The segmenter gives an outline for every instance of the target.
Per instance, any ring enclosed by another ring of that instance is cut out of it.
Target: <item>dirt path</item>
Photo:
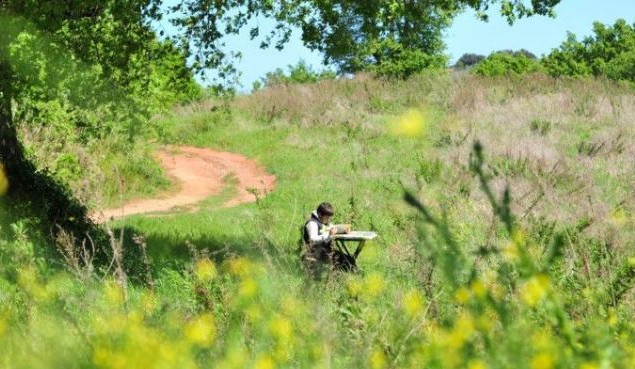
[[[276,180],[275,176],[269,174],[253,160],[238,154],[216,151],[210,149],[182,146],[177,147],[168,147],[156,153],[166,173],[180,186],[178,192],[168,194],[152,199],[135,200],[119,208],[104,210],[91,216],[95,220],[99,222],[122,217],[133,214],[174,210],[187,211],[195,211],[199,202],[222,191],[225,185],[224,178],[231,175],[237,182],[238,194],[224,203],[221,207],[229,207],[248,202],[255,202],[257,193],[259,197],[273,190]]]

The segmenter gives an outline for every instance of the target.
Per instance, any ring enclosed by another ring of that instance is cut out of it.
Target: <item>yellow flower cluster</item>
[[[361,279],[357,276],[351,276],[348,281],[346,286],[348,292],[351,297],[374,298],[380,295],[384,290],[385,285],[383,277],[377,273],[372,273]]]
[[[473,318],[468,314],[463,314],[455,320],[453,329],[450,332],[449,337],[449,346],[454,349],[458,349],[462,347],[472,336],[476,331],[476,329]]]
[[[422,293],[418,290],[411,290],[406,292],[402,300],[402,305],[407,315],[411,318],[418,316],[424,311],[424,298]]]
[[[486,369],[487,367],[483,361],[481,360],[473,360],[468,363],[468,369]]]
[[[509,262],[515,262],[519,261],[520,257],[521,249],[524,245],[526,240],[526,236],[524,231],[520,228],[515,228],[512,232],[512,236],[510,241],[503,249],[503,255],[505,259]]]
[[[198,280],[205,283],[210,282],[216,277],[218,273],[216,269],[215,265],[210,259],[204,258],[196,262],[195,269],[194,273]]]
[[[547,296],[551,289],[551,285],[550,281],[549,276],[542,274],[532,276],[521,288],[520,291],[522,301],[531,307],[536,306],[540,302]]]
[[[254,263],[246,258],[241,257],[229,260],[227,263],[227,268],[230,274],[238,278],[238,292],[236,302],[240,303],[244,303],[248,300],[254,299],[260,291],[260,287],[257,280],[262,279],[264,275],[262,266]],[[257,315],[252,312],[251,316],[256,317]]]
[[[468,302],[471,298],[475,298],[479,300],[483,300],[487,296],[488,292],[488,288],[483,281],[477,279],[472,282],[469,287],[461,287],[456,290],[454,296],[455,300],[460,304],[464,304]]]
[[[215,338],[216,330],[214,318],[210,313],[205,313],[196,317],[186,324],[184,330],[184,335],[189,342],[204,347],[210,347],[213,343]]]
[[[254,369],[274,369],[275,367],[275,362],[270,356],[266,355],[261,355],[256,361],[254,367]]]
[[[391,122],[391,133],[396,136],[415,137],[419,137],[424,135],[426,130],[426,120],[423,114],[419,110],[410,109],[400,116]]]
[[[270,335],[274,338],[275,344],[273,352],[274,358],[279,362],[285,362],[289,360],[294,350],[294,329],[289,319],[279,315],[278,316],[274,316],[268,325]]]
[[[380,350],[375,350],[370,354],[369,361],[369,367],[373,369],[381,369],[386,367],[387,365],[387,360],[385,354]]]
[[[169,337],[163,333],[162,327],[153,327],[147,324],[141,312],[133,311],[129,314],[121,313],[115,313],[106,320],[100,321],[93,325],[95,348],[93,352],[93,362],[98,368],[121,369],[134,367],[155,368],[159,369],[176,367],[194,369],[198,367],[191,352],[195,348],[201,345],[208,345],[213,339],[213,333],[210,328],[211,318],[207,316],[194,317],[192,321],[185,324],[182,336]],[[212,333],[211,338],[205,335]]]
[[[450,295],[450,308],[441,303],[448,295],[428,302],[422,290],[410,284],[400,285],[379,272],[339,275],[333,283],[343,287],[333,289],[330,284],[306,287],[305,281],[295,276],[266,269],[261,263],[238,257],[218,266],[206,259],[194,261],[184,279],[191,301],[184,302],[161,290],[162,285],[152,290],[138,289],[133,285],[122,286],[113,278],[93,281],[89,298],[81,302],[89,313],[76,315],[77,325],[86,335],[71,332],[57,333],[67,317],[51,319],[49,307],[62,302],[64,288],[70,283],[69,276],[43,278],[34,267],[24,266],[17,271],[16,279],[27,305],[37,301],[49,303],[46,309],[28,307],[24,316],[0,307],[0,345],[5,345],[26,332],[46,342],[46,334],[57,339],[63,335],[75,335],[75,344],[90,339],[82,354],[89,362],[84,365],[110,369],[141,367],[152,369],[171,368],[267,369],[297,367],[326,368],[343,365],[381,369],[394,367],[407,368],[431,367],[481,369],[499,366],[511,359],[530,369],[553,369],[563,367],[590,369],[599,368],[593,342],[583,342],[589,356],[576,358],[551,320],[545,324],[539,315],[552,313],[548,308],[535,315],[521,305],[533,307],[548,299],[556,306],[559,291],[553,288],[549,276],[537,273],[519,284],[517,299],[497,299],[494,287],[497,282],[495,273],[484,273]],[[622,307],[609,310],[596,321],[608,327],[593,333],[599,335],[606,330],[620,341],[610,348],[620,355],[606,355],[607,367],[627,367],[635,353],[631,343],[635,326],[619,319],[628,314]],[[204,303],[194,300],[208,281],[211,288]],[[504,321],[505,314],[514,314],[512,323]],[[512,304],[511,309],[503,310],[496,304]],[[21,319],[20,332],[12,324]],[[426,315],[431,303],[435,304],[432,314]],[[604,346],[612,338],[602,337]],[[500,344],[504,337],[513,338]]]
[[[555,366],[555,359],[553,355],[549,353],[540,353],[532,358],[531,363],[531,369],[553,369]]]

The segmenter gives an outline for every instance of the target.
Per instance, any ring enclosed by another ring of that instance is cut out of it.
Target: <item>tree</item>
[[[140,118],[137,109],[144,106],[144,94],[152,80],[145,75],[157,59],[152,55],[163,47],[154,45],[155,37],[148,22],[170,16],[181,33],[172,38],[175,45],[193,60],[192,68],[199,71],[210,67],[218,70],[221,77],[230,77],[235,71],[230,57],[238,54],[226,52],[223,37],[241,31],[256,15],[276,19],[276,25],[261,42],[261,46],[282,48],[289,38],[293,27],[300,27],[305,44],[311,49],[324,51],[326,63],[333,62],[345,71],[355,71],[372,66],[391,73],[392,67],[388,62],[406,60],[406,64],[397,64],[394,69],[399,73],[406,75],[424,66],[436,63],[434,56],[442,47],[438,33],[459,10],[468,5],[481,13],[498,0],[429,0],[424,2],[412,0],[397,1],[363,0],[289,0],[282,2],[267,0],[184,0],[166,8],[160,0],[94,0],[72,1],[40,0],[0,0],[0,155],[0,159],[8,172],[12,196],[21,196],[44,207],[49,219],[65,228],[84,230],[90,223],[85,218],[85,209],[55,180],[35,167],[27,158],[17,136],[15,117],[25,112],[44,121],[49,118],[32,102],[53,101],[60,104],[62,113],[82,124],[87,124],[98,131],[103,128],[101,116],[85,118],[81,113],[94,108],[107,115],[110,107],[115,115],[124,114],[124,120],[111,119],[109,127],[135,129],[134,119]],[[74,76],[62,73],[39,73],[43,71],[54,71],[55,60],[33,54],[36,59],[24,64],[16,63],[14,45],[28,45],[21,51],[30,51],[28,44],[39,35],[46,37],[45,50],[62,55],[73,65],[87,64],[90,70],[85,77],[98,83],[92,85],[85,80],[80,85],[86,92],[83,99],[69,99],[67,82],[76,80]],[[549,14],[560,0],[532,0],[530,7],[522,0],[502,0],[501,11],[512,23],[516,18],[536,14]],[[110,90],[127,102],[113,107],[113,100],[101,101],[89,93],[91,89],[98,91]],[[249,31],[254,39],[260,35],[260,28],[254,25]]]
[[[384,74],[405,77],[426,67],[433,66],[441,67],[445,64],[442,58],[430,58],[426,56],[439,56],[444,48],[442,40],[442,32],[449,24],[457,9],[444,9],[424,2],[408,1],[354,1],[316,2],[311,17],[298,16],[297,20],[302,30],[302,39],[310,49],[322,52],[325,56],[325,63],[336,65],[341,73],[352,73],[372,69]],[[405,63],[410,65],[398,66]]]
[[[612,27],[596,22],[593,26],[594,36],[585,37],[582,41],[578,41],[574,34],[569,33],[567,39],[556,49],[543,59],[543,63],[548,73],[554,76],[604,76],[616,80],[624,80],[635,81],[635,72],[633,68],[635,64],[635,24],[629,25],[624,19],[618,19]]]
[[[183,15],[172,20],[187,41],[184,46],[194,50],[195,66],[201,68],[220,68],[222,77],[236,71],[226,62],[228,55],[222,40],[224,35],[239,32],[244,26],[249,26],[251,38],[260,37],[262,30],[250,22],[254,16],[268,17],[277,20],[276,26],[265,35],[261,42],[261,47],[274,46],[281,49],[289,38],[294,27],[300,28],[302,41],[309,49],[323,52],[325,64],[333,64],[342,72],[356,72],[362,70],[371,70],[387,74],[407,75],[427,66],[437,66],[445,61],[438,56],[443,49],[441,33],[450,23],[453,17],[466,7],[474,8],[482,19],[487,19],[485,12],[492,4],[501,3],[500,12],[512,23],[519,18],[535,15],[553,15],[553,9],[561,0],[532,0],[530,4],[522,0],[429,0],[425,1],[407,0],[290,0],[282,2],[267,0],[234,0],[216,1],[182,0],[170,10]]]
[[[66,186],[46,171],[36,167],[25,154],[25,149],[18,140],[17,125],[22,122],[47,126],[61,122],[70,137],[60,136],[64,139],[84,139],[89,136],[98,137],[117,132],[127,132],[131,138],[149,113],[167,102],[171,104],[194,97],[201,92],[186,64],[184,54],[170,43],[157,41],[146,20],[153,10],[152,4],[145,1],[102,1],[60,2],[49,0],[34,1],[0,0],[0,161],[6,171],[10,186],[9,196],[14,199],[27,200],[41,210],[51,223],[81,235],[92,228],[84,206],[70,194]],[[175,86],[179,87],[179,93],[170,91]],[[81,132],[84,138],[72,135]]]
[[[479,54],[467,53],[461,56],[457,61],[454,66],[454,68],[463,69],[475,66],[477,64],[486,58],[485,57],[485,56]]]

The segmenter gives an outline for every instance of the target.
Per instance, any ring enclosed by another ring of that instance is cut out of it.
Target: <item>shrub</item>
[[[536,60],[531,58],[524,53],[521,52],[515,53],[504,51],[500,51],[491,54],[484,60],[474,67],[473,73],[485,76],[495,76],[520,75],[530,73],[541,72],[543,69],[540,63]]]
[[[635,66],[635,25],[630,25],[620,18],[612,27],[596,22],[593,28],[594,36],[587,37],[578,42],[575,35],[569,34],[566,41],[557,49],[553,50],[542,62],[547,72],[553,76],[605,76],[611,79],[635,81],[635,74],[633,66]]]
[[[469,68],[474,66],[480,62],[485,59],[485,56],[478,54],[466,53],[461,56],[457,61],[454,66],[454,68],[461,69]]]
[[[336,78],[336,76],[334,72],[327,70],[318,72],[313,70],[304,60],[300,60],[295,66],[291,65],[288,66],[288,75],[280,68],[268,73],[259,81],[254,82],[253,86],[253,90],[285,84],[291,84],[296,83],[300,84],[305,83],[313,83],[325,80],[332,80]]]

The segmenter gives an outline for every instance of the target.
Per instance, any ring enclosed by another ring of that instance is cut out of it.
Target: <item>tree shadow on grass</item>
[[[123,267],[131,281],[135,281],[143,283],[148,282],[147,272],[156,277],[163,269],[186,270],[190,265],[197,255],[206,255],[218,265],[237,257],[244,257],[258,261],[276,260],[288,262],[292,256],[290,253],[282,252],[274,245],[266,242],[257,242],[245,236],[239,237],[204,235],[188,238],[178,234],[173,236],[158,234],[146,235],[134,227],[126,226],[112,229],[116,239],[122,241],[123,247]],[[144,245],[146,253],[144,257]]]

